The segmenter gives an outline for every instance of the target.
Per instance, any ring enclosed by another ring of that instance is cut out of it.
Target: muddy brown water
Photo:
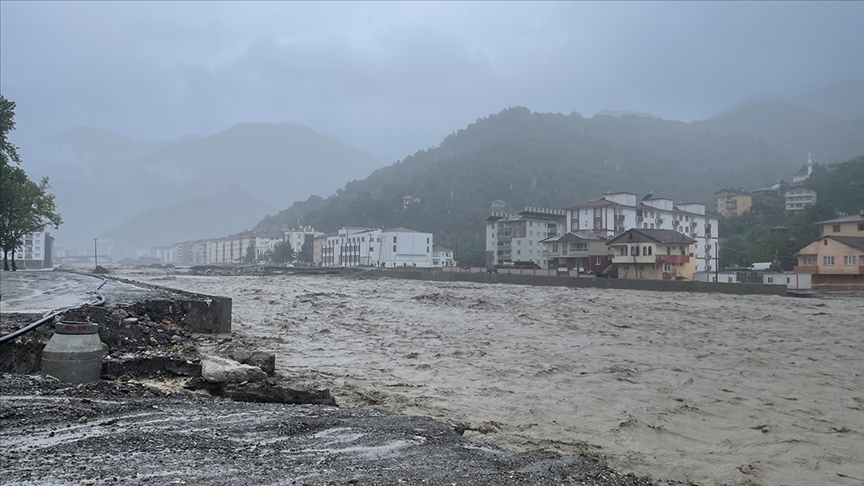
[[[225,277],[160,276],[149,272],[124,276],[190,291],[233,297],[233,330],[251,338],[259,347],[276,353],[278,372],[312,384],[329,387],[339,404],[433,417],[463,428],[471,440],[517,451],[544,449],[571,454],[588,453],[605,458],[614,469],[660,479],[710,484],[860,484],[864,474],[864,371],[864,298],[810,299],[445,283],[329,276]]]

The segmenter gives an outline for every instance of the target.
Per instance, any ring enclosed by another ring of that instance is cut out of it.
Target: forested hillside
[[[514,210],[526,205],[563,207],[594,198],[608,191],[623,190],[643,194],[650,191],[677,200],[713,203],[713,193],[723,187],[744,186],[754,189],[792,174],[806,158],[805,152],[796,161],[779,148],[748,133],[745,129],[716,128],[700,123],[686,123],[635,116],[597,116],[587,119],[576,113],[568,115],[530,112],[527,108],[514,107],[482,119],[445,138],[438,147],[420,151],[363,179],[351,182],[327,200],[316,198],[293,206],[260,222],[258,229],[279,229],[283,224],[295,225],[298,218],[322,231],[332,231],[341,226],[401,226],[435,232],[437,242],[453,247],[462,263],[479,263],[483,253],[483,224],[492,200],[502,199]],[[403,196],[419,198],[420,202],[403,208]],[[855,147],[864,143],[861,138],[847,137],[846,144]]]

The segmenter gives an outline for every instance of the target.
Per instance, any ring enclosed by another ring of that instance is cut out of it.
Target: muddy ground
[[[344,408],[309,405],[255,404],[203,398],[191,392],[169,393],[138,384],[102,381],[98,383],[71,387],[47,380],[19,375],[0,374],[0,436],[4,458],[0,465],[1,480],[5,485],[124,484],[195,484],[218,485],[276,484],[317,485],[344,484],[373,485],[419,484],[500,485],[586,484],[591,485],[650,485],[648,480],[615,473],[596,460],[541,452],[516,454],[474,445],[444,424],[431,419]]]

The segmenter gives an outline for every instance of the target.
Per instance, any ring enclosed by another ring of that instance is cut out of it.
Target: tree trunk
[[[11,264],[11,269],[13,272],[18,270],[15,262],[15,252],[13,249],[12,253]]]
[[[8,253],[9,252],[4,250],[3,253],[3,257],[4,271],[9,271]]]

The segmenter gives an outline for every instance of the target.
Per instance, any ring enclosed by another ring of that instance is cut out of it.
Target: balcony
[[[612,264],[652,264],[656,263],[654,255],[642,255],[638,256],[626,255],[613,255]]]
[[[659,218],[656,219],[656,224],[658,225],[662,225],[664,221],[663,219]]]
[[[710,223],[706,223],[705,225],[705,229],[706,231],[710,231],[712,229],[712,225]],[[690,223],[692,224],[690,225],[695,227],[697,223],[693,222],[695,223]]]
[[[680,264],[689,263],[690,257],[686,255],[656,255],[656,262],[675,264]]]
[[[623,220],[625,219],[625,215],[623,214],[618,214],[620,215],[616,215],[615,218],[617,220]]]
[[[819,273],[818,271],[819,267],[814,265],[815,266],[793,266],[793,272],[797,274],[815,274]]]
[[[645,219],[641,216],[637,216],[636,219],[637,222],[643,222],[644,220]]]
[[[673,220],[672,223],[673,227],[675,227],[679,226],[680,222],[679,220]]]

